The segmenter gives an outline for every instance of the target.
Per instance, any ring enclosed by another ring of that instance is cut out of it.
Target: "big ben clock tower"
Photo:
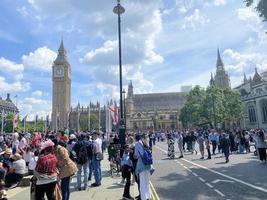
[[[52,103],[52,126],[53,130],[62,130],[66,128],[67,128],[67,115],[70,111],[71,105],[71,67],[67,60],[67,53],[64,47],[63,42],[62,40],[59,48],[57,57],[53,64],[52,69],[53,92]]]

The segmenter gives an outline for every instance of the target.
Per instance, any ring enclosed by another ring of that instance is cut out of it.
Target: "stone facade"
[[[53,93],[52,100],[52,129],[54,130],[58,129],[63,129],[67,127],[67,116],[70,111],[71,107],[71,67],[67,59],[67,53],[64,47],[63,42],[62,40],[59,48],[57,57],[53,64],[52,69]],[[59,117],[56,116],[58,115]]]
[[[126,101],[126,130],[149,130],[172,129],[181,128],[182,126],[179,120],[179,114],[180,110],[183,106],[186,100],[186,93],[182,92],[172,93],[162,93],[140,94],[134,94],[132,82],[131,81],[128,87],[128,91]]]
[[[0,112],[1,114],[3,110],[5,114],[9,114],[10,113],[15,114],[19,113],[19,111],[15,104],[12,101],[10,97],[10,95],[8,92],[7,97],[5,100],[0,97]]]
[[[211,74],[210,85],[213,85],[217,87],[222,89],[225,88],[231,88],[230,81],[230,79],[228,73],[225,71],[223,62],[221,58],[219,49],[218,48],[217,53],[216,71],[214,78],[212,72]]]
[[[257,69],[255,69],[255,73],[252,79],[251,77],[247,80],[245,73],[243,83],[239,86],[234,89],[236,89],[240,92],[244,110],[244,114],[243,119],[241,123],[241,127],[247,129],[251,129],[262,128],[266,130],[267,130],[267,72],[265,72],[260,75],[257,71]]]

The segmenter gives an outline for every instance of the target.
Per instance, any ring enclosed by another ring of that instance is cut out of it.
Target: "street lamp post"
[[[124,145],[125,143],[125,124],[123,118],[123,110],[122,93],[122,67],[121,50],[121,13],[122,15],[125,11],[125,8],[120,5],[120,0],[117,0],[117,4],[114,8],[113,11],[117,16],[118,14],[118,31],[119,49],[119,71],[120,89],[120,123],[119,136],[121,145]]]
[[[126,92],[123,88],[122,94],[123,92],[123,115],[124,119],[125,131],[126,129],[126,100],[125,96]]]

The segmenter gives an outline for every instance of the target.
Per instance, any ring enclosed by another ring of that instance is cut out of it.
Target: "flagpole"
[[[26,131],[26,124],[27,114],[24,119],[23,127],[24,125],[23,129],[24,127],[24,135]]]
[[[45,124],[44,123],[45,130],[44,130],[46,134],[47,130],[47,115],[44,122]]]
[[[4,128],[4,109],[2,109],[2,113],[1,122],[1,134],[3,134]]]
[[[100,101],[99,103],[99,132],[101,128],[101,112]]]
[[[90,133],[91,129],[90,125],[91,111],[91,101],[89,105],[88,116],[88,130]]]
[[[57,134],[58,126],[58,112],[56,115],[56,132]]]
[[[80,131],[80,111],[78,107],[77,120],[77,130],[79,134]]]

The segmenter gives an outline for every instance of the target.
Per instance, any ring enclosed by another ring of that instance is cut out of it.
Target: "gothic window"
[[[249,117],[249,121],[252,122],[252,123],[257,121],[256,116],[256,112],[254,107],[253,106],[249,106],[248,109]]]
[[[138,112],[137,117],[141,118],[141,113],[139,113]]]
[[[263,122],[267,122],[267,102],[264,102],[262,106],[262,112],[263,118]]]

